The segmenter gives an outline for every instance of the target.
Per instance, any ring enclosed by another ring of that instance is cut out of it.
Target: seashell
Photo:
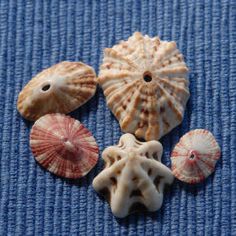
[[[103,89],[108,106],[119,121],[122,131],[135,134],[136,137],[148,140],[159,139],[179,124],[181,123],[183,116],[186,103],[189,97],[188,81],[187,77],[188,69],[183,59],[183,57],[178,50],[175,42],[162,41],[157,37],[151,38],[136,31],[127,41],[121,41],[118,45],[105,49],[103,63],[100,68],[100,72],[98,82]]]
[[[87,174],[95,165],[98,159],[98,147],[94,138],[88,129],[87,129],[78,121],[68,116],[60,114],[47,114],[36,121],[32,128],[30,136],[30,144],[32,152],[37,162],[49,171],[59,176],[67,178],[73,178],[73,179],[81,177]]]
[[[103,151],[102,156],[105,162],[105,167],[103,171],[97,175],[93,181],[93,186],[96,191],[105,197],[110,204],[113,214],[117,217],[122,218],[134,212],[142,210],[155,211],[161,207],[163,200],[163,191],[165,184],[171,184],[174,178],[171,171],[166,166],[161,163],[161,157],[163,149],[161,144],[157,141],[140,142],[131,134],[125,134],[121,136],[118,146],[110,146]]]
[[[26,119],[31,120],[35,120],[44,115],[50,113],[68,113],[78,108],[86,102],[95,94],[96,88],[96,75],[93,68],[80,62],[70,62],[64,61],[44,70],[35,76],[23,89],[19,94],[17,106],[19,113]]]
[[[203,129],[197,129],[192,131],[191,131],[186,134],[181,138],[179,142],[175,147],[171,155],[172,166],[172,170],[175,177],[182,181],[192,184],[200,182],[206,178],[214,171],[216,163],[220,156],[220,148],[214,137],[211,132]]]

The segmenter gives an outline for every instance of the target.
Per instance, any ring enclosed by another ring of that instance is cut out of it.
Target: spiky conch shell
[[[172,169],[174,176],[184,182],[190,183],[192,184],[197,183],[202,181],[206,178],[214,171],[216,163],[220,156],[220,148],[214,137],[212,133],[207,130],[201,129],[197,129],[191,131],[187,133],[181,138],[179,142],[175,147],[171,155]]]
[[[80,122],[68,116],[61,114],[47,114],[36,121],[32,128],[30,136],[30,144],[32,152],[37,162],[49,171],[59,176],[67,178],[73,178],[73,179],[81,177],[87,174],[95,165],[98,159],[98,147],[96,142],[90,131],[83,126]]]
[[[23,88],[18,97],[17,108],[21,115],[26,119],[33,121],[46,114],[51,113],[68,113],[78,108],[86,102],[95,94],[96,88],[96,75],[92,67],[89,66],[80,62],[72,62],[64,61],[44,70],[38,74]]]
[[[104,91],[108,106],[119,121],[122,131],[135,134],[139,138],[143,138],[147,140],[159,139],[183,121],[182,120],[186,103],[189,97],[188,82],[187,76],[188,74],[188,69],[183,59],[183,57],[178,50],[175,42],[170,42],[162,41],[157,37],[151,38],[136,31],[127,41],[123,41],[111,48],[105,49],[103,63],[100,68],[98,81]]]

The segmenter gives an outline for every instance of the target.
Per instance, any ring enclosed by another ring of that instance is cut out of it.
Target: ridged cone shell
[[[127,41],[123,41],[111,48],[105,49],[103,61],[100,70],[98,81],[104,91],[108,106],[119,121],[122,131],[135,134],[139,138],[143,138],[146,140],[157,140],[181,123],[183,116],[186,103],[189,97],[188,80],[188,69],[183,59],[183,57],[178,50],[175,42],[170,42],[162,41],[157,37],[151,38],[140,33],[136,32]]]
[[[175,147],[171,155],[172,169],[174,176],[184,182],[192,184],[200,182],[206,178],[214,171],[216,163],[220,156],[220,148],[214,137],[211,132],[203,129],[198,129],[191,131],[186,134],[181,138],[179,142]]]
[[[32,128],[30,136],[30,144],[32,152],[37,162],[49,171],[59,176],[67,178],[73,178],[73,179],[81,177],[87,174],[95,165],[98,159],[98,147],[94,138],[90,132],[78,121],[68,116],[60,114],[47,114],[36,121]]]
[[[70,62],[64,61],[44,70],[38,74],[23,88],[18,97],[17,108],[21,115],[26,119],[33,121],[46,114],[51,113],[68,113],[78,108],[86,102],[95,94],[96,88],[96,75],[93,68],[80,62]]]

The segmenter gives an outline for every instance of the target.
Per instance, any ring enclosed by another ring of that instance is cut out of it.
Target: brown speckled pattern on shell
[[[183,116],[186,103],[189,97],[188,80],[188,69],[183,59],[183,57],[178,50],[175,42],[171,42],[161,41],[158,37],[150,38],[137,32],[126,41],[122,41],[113,47],[104,50],[104,56],[99,75],[98,81],[104,91],[108,106],[119,121],[122,131],[135,134],[139,138],[143,138],[146,140],[157,140],[181,123]]]
[[[68,113],[78,108],[86,102],[95,94],[96,88],[96,75],[92,67],[89,66],[80,62],[72,62],[64,61],[44,70],[38,74],[23,88],[18,97],[17,108],[21,115],[26,119],[31,120],[35,120],[44,115],[50,113]]]

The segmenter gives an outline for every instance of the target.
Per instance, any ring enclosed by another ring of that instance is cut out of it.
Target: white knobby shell
[[[121,41],[118,45],[105,49],[103,61],[100,70],[98,81],[104,91],[108,106],[119,121],[122,131],[135,134],[139,138],[143,138],[146,140],[157,140],[181,123],[183,116],[186,103],[189,97],[188,80],[188,69],[177,47],[175,42],[162,41],[157,37],[151,38],[136,31],[127,41]]]
[[[102,156],[105,162],[105,168],[101,173],[97,175],[93,182],[93,186],[97,192],[106,197],[111,207],[113,214],[117,217],[124,217],[131,213],[138,211],[144,208],[150,211],[156,211],[161,207],[163,200],[163,191],[165,184],[171,184],[174,178],[170,170],[166,166],[161,163],[162,146],[158,141],[140,142],[131,134],[125,134],[120,137],[119,145],[106,148],[103,153]]]

